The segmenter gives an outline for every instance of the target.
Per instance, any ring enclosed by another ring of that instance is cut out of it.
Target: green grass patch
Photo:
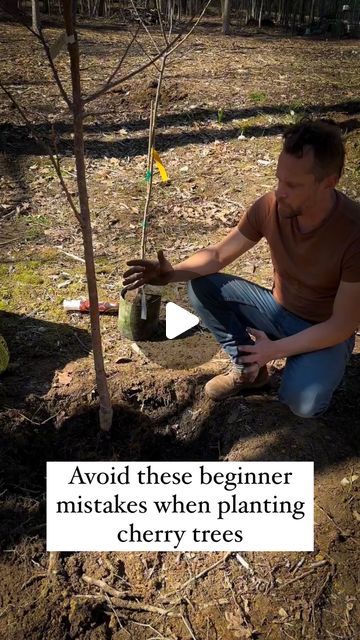
[[[40,271],[41,267],[41,263],[37,261],[28,260],[30,261],[18,263],[17,262],[13,276],[15,283],[25,284],[29,284],[35,286],[39,285],[43,283],[43,277]]]
[[[249,99],[255,104],[264,104],[267,98],[267,96],[265,92],[259,91],[254,91],[249,94]]]

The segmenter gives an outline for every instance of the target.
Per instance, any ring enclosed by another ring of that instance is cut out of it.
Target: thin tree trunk
[[[230,22],[231,4],[231,0],[224,0],[223,11],[223,19],[222,17],[223,23],[222,30],[224,35],[229,35],[230,31]]]
[[[260,8],[259,13],[259,18],[258,25],[260,29],[262,25],[262,20],[263,8],[264,0],[261,0]]]
[[[293,35],[295,32],[296,27],[296,23],[297,13],[299,8],[300,0],[295,0],[293,6],[292,24],[292,28],[291,31]]]
[[[39,4],[39,0],[32,0],[32,27],[34,31],[38,34],[39,34],[40,28],[40,17]]]
[[[312,22],[313,24],[314,18],[315,0],[311,0],[311,3],[309,17],[309,23],[311,26]]]
[[[112,408],[104,366],[98,306],[99,304],[96,281],[91,226],[86,177],[84,151],[83,122],[84,110],[81,95],[81,88],[78,44],[75,33],[71,0],[63,0],[64,17],[66,32],[69,39],[68,48],[70,58],[73,99],[74,147],[81,219],[81,228],[83,239],[87,281],[90,304],[90,312],[91,334],[97,386],[100,403],[100,428],[104,431],[110,431],[112,420]]]
[[[300,13],[299,20],[300,24],[303,24],[305,20],[305,0],[300,0],[301,5],[300,6]]]

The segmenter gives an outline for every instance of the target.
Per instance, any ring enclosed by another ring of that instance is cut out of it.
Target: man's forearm
[[[208,247],[197,252],[185,260],[175,265],[171,274],[170,282],[185,282],[198,277],[207,275],[218,272],[220,268],[219,256],[217,250],[211,247]]]
[[[274,353],[273,359],[283,358],[291,356],[323,349],[340,343],[350,337],[355,330],[355,327],[346,326],[344,323],[341,324],[331,319],[308,328],[298,333],[288,337],[273,341],[272,346]]]

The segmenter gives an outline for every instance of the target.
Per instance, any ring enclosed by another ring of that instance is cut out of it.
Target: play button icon
[[[199,317],[188,311],[191,307],[178,290],[172,295],[178,304],[172,301],[164,300],[165,304],[161,305],[159,317],[151,337],[143,340],[137,339],[135,345],[142,357],[147,360],[150,366],[155,364],[165,369],[172,370],[191,370],[202,366],[211,361],[215,355],[219,353],[220,345],[206,328],[201,325]]]
[[[174,303],[168,302],[165,309],[166,315],[166,336],[168,339],[172,339],[184,333],[199,324],[199,318],[195,315],[191,313]]]

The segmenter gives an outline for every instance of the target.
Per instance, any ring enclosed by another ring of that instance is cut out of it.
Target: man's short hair
[[[314,120],[304,119],[299,123],[290,127],[283,135],[284,143],[283,149],[287,153],[299,158],[303,157],[304,153],[307,148],[311,147],[314,155],[314,163],[313,172],[317,181],[322,181],[325,177],[336,174],[339,179],[343,170],[345,155],[345,150],[340,130],[334,121],[328,120]]]

